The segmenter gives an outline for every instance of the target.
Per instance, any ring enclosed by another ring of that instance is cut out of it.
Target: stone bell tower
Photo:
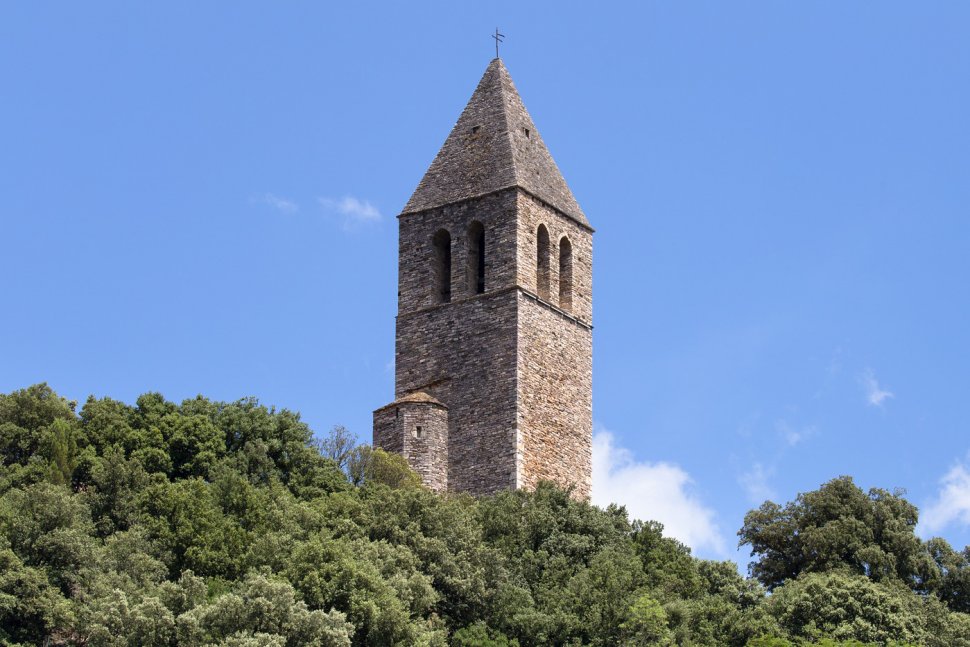
[[[533,487],[542,479],[573,487],[575,496],[588,498],[591,485],[592,408],[592,229],[570,191],[525,108],[501,59],[491,61],[471,98],[437,156],[399,216],[399,286],[396,331],[396,400],[374,412],[374,445],[403,454],[430,488],[484,494],[510,488]]]

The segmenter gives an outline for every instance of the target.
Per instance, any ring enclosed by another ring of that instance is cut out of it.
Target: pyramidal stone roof
[[[584,226],[589,228],[589,223],[571,192],[534,125],[501,59],[492,60],[453,129],[405,207],[402,214],[426,210],[508,188],[517,186],[539,198]]]

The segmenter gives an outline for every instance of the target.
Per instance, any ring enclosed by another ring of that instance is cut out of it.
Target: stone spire
[[[442,147],[401,214],[422,211],[516,186],[532,194],[587,228],[589,224],[536,129],[501,59],[497,58],[490,63],[471,98]]]

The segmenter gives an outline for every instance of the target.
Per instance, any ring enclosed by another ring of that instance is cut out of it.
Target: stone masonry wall
[[[519,393],[518,426],[520,437],[519,487],[534,488],[539,480],[551,480],[563,486],[575,485],[574,496],[584,499],[590,496],[592,460],[592,337],[591,330],[526,293],[520,293],[518,331],[518,389]]]
[[[420,389],[449,407],[448,484],[451,490],[483,494],[515,487],[516,412],[516,299],[515,288],[516,190],[510,190],[423,212],[402,215],[400,229],[399,310],[397,322],[396,365],[396,394],[399,398]],[[452,302],[440,304],[435,293],[433,236],[441,227],[450,230],[452,241]],[[475,294],[467,275],[468,242],[466,232],[473,221],[481,222],[485,230],[485,294]]]
[[[373,445],[389,452],[404,454],[404,445],[403,434],[398,428],[398,420],[397,411],[394,403],[373,411]]]
[[[400,255],[396,358],[396,396],[400,399],[420,390],[447,406],[447,488],[482,495],[513,487],[534,487],[542,478],[573,487],[576,497],[588,498],[591,485],[592,394],[592,231],[525,191],[513,188],[451,205],[400,216]],[[424,476],[433,472],[431,454],[410,451],[408,430],[397,429],[384,446],[385,434],[377,429],[393,423],[375,412],[375,444],[403,453],[429,483],[440,486],[441,476]],[[485,294],[476,294],[468,275],[469,241],[465,232],[474,220],[485,227]],[[441,227],[451,232],[451,303],[441,303],[435,278],[436,257],[432,239]],[[550,297],[541,302],[536,295],[537,246],[536,230],[543,223],[550,233]],[[559,306],[559,249],[563,236],[571,242],[573,289],[568,311]]]
[[[488,293],[431,309],[398,316],[397,385],[399,393],[420,389],[448,406],[449,431],[448,460],[448,489],[483,494],[515,487],[516,361],[516,294],[514,290],[504,290],[497,293]]]
[[[421,475],[425,485],[436,491],[446,491],[448,487],[448,455],[449,421],[448,410],[441,405],[429,403],[405,403],[399,409],[399,419],[401,423],[401,432],[404,438],[404,455],[413,469]]]
[[[518,332],[518,423],[520,443],[519,487],[532,488],[540,480],[551,480],[565,486],[575,485],[574,495],[587,499],[591,490],[592,398],[592,232],[525,192],[520,192],[518,213],[519,243],[517,251],[517,279],[523,290],[519,297]],[[549,299],[546,303],[536,297],[537,257],[537,229],[543,223],[549,231],[550,279]],[[572,304],[568,311],[559,307],[559,250],[562,237],[567,237],[572,245],[573,277]]]
[[[398,311],[399,315],[441,305],[436,290],[436,260],[432,240],[437,230],[446,229],[451,234],[452,252],[451,290],[453,302],[476,295],[470,288],[468,277],[468,229],[473,221],[481,222],[485,230],[485,249],[486,253],[485,284],[486,294],[515,284],[516,191],[512,189],[427,211],[400,216],[399,239],[399,272]]]
[[[572,246],[573,268],[573,288],[572,305],[569,312],[586,325],[592,324],[592,231],[560,213],[526,192],[520,191],[518,198],[518,246],[516,252],[516,279],[518,284],[533,294],[537,294],[537,233],[540,223],[548,228],[550,243],[550,265],[549,304],[559,306],[559,251],[562,238],[567,236]]]
[[[385,450],[402,454],[414,471],[420,475],[424,484],[432,490],[441,492],[447,490],[448,442],[448,411],[443,405],[433,402],[418,402],[398,401],[374,412],[374,444]]]

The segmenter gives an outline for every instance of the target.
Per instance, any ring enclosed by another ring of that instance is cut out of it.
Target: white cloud
[[[251,201],[265,204],[283,213],[294,213],[299,211],[299,204],[271,193],[265,193],[252,199]]]
[[[921,516],[920,525],[921,532],[933,534],[954,523],[958,523],[964,526],[970,526],[970,472],[965,465],[957,464],[940,480],[940,489],[935,500],[928,506],[924,506]]]
[[[367,200],[361,200],[352,196],[346,196],[339,200],[323,197],[318,198],[318,202],[325,211],[336,214],[342,217],[342,227],[346,230],[351,230],[363,225],[372,224],[380,221],[382,216],[379,210]]]
[[[789,446],[794,446],[816,434],[817,430],[815,426],[805,426],[800,428],[796,428],[785,420],[781,419],[776,422],[776,429]]]
[[[749,500],[752,504],[759,505],[765,501],[777,498],[775,493],[767,481],[774,475],[775,469],[772,467],[767,468],[760,463],[755,462],[748,471],[741,474],[738,478],[739,483],[745,491]]]
[[[881,387],[875,377],[871,368],[867,368],[860,379],[866,393],[867,402],[872,406],[881,407],[885,400],[895,397],[894,393]]]
[[[608,431],[600,430],[593,437],[593,479],[592,500],[595,505],[605,506],[611,503],[624,505],[632,518],[660,521],[664,526],[664,534],[676,538],[694,549],[708,549],[722,556],[725,552],[725,542],[715,521],[715,513],[691,491],[692,480],[687,472],[675,464],[661,462],[651,463],[635,461],[630,451],[614,444],[614,436]]]

